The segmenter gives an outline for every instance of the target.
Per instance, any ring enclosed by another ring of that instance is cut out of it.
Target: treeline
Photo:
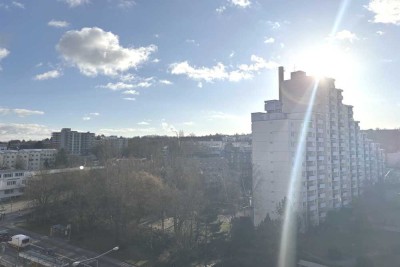
[[[229,235],[229,219],[225,226],[221,216],[228,218],[235,216],[240,208],[240,185],[236,174],[228,170],[224,171],[219,183],[208,184],[195,159],[185,156],[185,148],[178,146],[170,147],[170,157],[153,157],[149,160],[130,158],[106,161],[104,169],[34,176],[27,184],[26,197],[32,201],[34,210],[29,218],[29,223],[39,225],[72,224],[72,238],[85,238],[89,235],[94,236],[100,232],[109,236],[109,241],[119,245],[124,249],[132,248],[136,251],[140,251],[140,257],[151,258],[155,266],[186,266],[191,262],[205,262],[220,259],[224,249],[222,242],[226,242]]]

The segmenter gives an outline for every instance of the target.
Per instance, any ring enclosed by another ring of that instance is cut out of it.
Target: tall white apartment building
[[[326,78],[318,80],[302,71],[292,72],[290,80],[284,80],[284,68],[279,67],[279,100],[265,101],[265,112],[252,113],[252,139],[253,189],[254,224],[258,225],[268,214],[272,217],[276,216],[276,209],[279,202],[288,197],[288,192],[292,177],[299,180],[298,187],[293,191],[298,197],[296,203],[292,203],[304,218],[306,223],[318,224],[325,217],[328,210],[348,205],[354,197],[362,193],[364,186],[369,183],[374,183],[383,176],[384,168],[384,155],[378,144],[374,143],[367,138],[365,134],[360,132],[359,122],[353,119],[353,106],[343,104],[342,90],[336,88],[334,79]],[[300,170],[292,175],[296,152],[299,146],[303,152],[300,156]],[[315,86],[316,91],[309,122],[304,121],[307,109]],[[307,123],[305,140],[299,145],[300,135],[303,123]]]
[[[55,161],[57,153],[57,149],[24,149],[20,150],[8,150],[0,151],[0,169],[12,169],[35,170],[39,170],[48,168],[54,166]]]
[[[58,149],[64,149],[68,154],[75,155],[85,155],[89,154],[90,150],[93,148],[95,139],[95,133],[73,131],[69,128],[64,128],[59,132],[53,132],[51,140],[53,146]]]

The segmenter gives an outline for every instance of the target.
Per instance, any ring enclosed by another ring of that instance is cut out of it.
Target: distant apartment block
[[[24,192],[25,187],[26,183],[26,179],[30,177],[31,173],[26,171],[16,170],[9,170],[5,171],[0,170],[0,200],[7,199],[12,197],[16,197],[22,195]]]
[[[0,169],[12,169],[35,170],[39,170],[48,168],[54,166],[55,160],[57,153],[57,149],[24,149],[20,150],[6,150],[0,151]]]
[[[94,141],[94,146],[100,145],[104,145],[112,150],[113,154],[118,155],[116,156],[121,156],[124,149],[128,148],[129,140],[128,138],[113,136],[109,136],[107,137],[103,137]]]
[[[8,150],[7,149],[7,144],[5,143],[0,143],[0,151]]]
[[[252,140],[254,224],[258,225],[268,214],[274,218],[278,203],[288,196],[288,191],[292,176],[299,182],[293,193],[297,196],[296,203],[292,203],[304,217],[306,223],[317,224],[325,218],[328,210],[348,205],[353,198],[361,194],[365,185],[373,183],[384,176],[384,154],[378,143],[373,143],[364,133],[360,131],[359,122],[353,119],[353,106],[343,104],[342,90],[335,87],[335,79],[325,78],[318,80],[302,71],[292,72],[290,80],[284,80],[284,69],[279,67],[279,100],[265,101],[265,112],[252,113]],[[316,92],[309,121],[305,122],[305,116],[312,94],[314,86],[317,86]],[[295,163],[295,157],[298,146],[303,152],[300,156],[300,170],[292,175],[292,169]],[[304,123],[306,123],[306,135],[299,146],[300,134]]]
[[[68,154],[75,155],[87,155],[94,146],[95,134],[88,132],[81,132],[73,131],[69,128],[64,128],[59,132],[53,132],[51,140],[53,147],[59,149],[64,149]]]

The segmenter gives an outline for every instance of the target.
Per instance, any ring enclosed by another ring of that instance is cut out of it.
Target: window
[[[7,181],[7,186],[14,185],[16,184],[16,181]]]
[[[14,191],[14,189],[8,189],[4,191],[4,194],[12,194]]]
[[[11,173],[7,173],[3,175],[4,178],[8,178],[13,177],[13,174]]]

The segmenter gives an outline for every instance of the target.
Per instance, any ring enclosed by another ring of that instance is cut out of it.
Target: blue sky
[[[277,99],[277,66],[285,65],[287,78],[292,70],[302,70],[313,73],[323,69],[324,74],[336,78],[337,87],[344,89],[344,103],[354,105],[355,118],[361,121],[361,128],[399,128],[400,93],[398,87],[400,24],[400,1],[394,0],[289,0],[190,0],[54,0],[26,1],[0,0],[0,140],[16,139],[38,139],[50,136],[51,131],[65,127],[109,135],[133,136],[154,134],[174,135],[177,130],[198,135],[217,133],[249,133],[251,128],[250,113],[263,111],[263,100]]]

